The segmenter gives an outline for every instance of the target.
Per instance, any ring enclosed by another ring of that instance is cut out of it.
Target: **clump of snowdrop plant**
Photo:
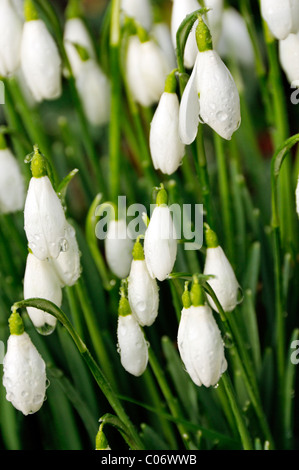
[[[17,312],[13,311],[9,319],[10,334],[7,344],[7,350],[3,362],[3,384],[6,389],[6,399],[12,403],[14,407],[25,415],[36,413],[41,407],[45,399],[47,385],[46,366],[44,361],[31,340],[29,335],[25,332],[23,322],[20,316]]]
[[[24,206],[25,196],[25,188],[24,179],[19,165],[15,157],[12,152],[7,146],[4,136],[0,132],[0,213],[11,213],[22,210]]]
[[[5,77],[14,73],[18,69],[20,60],[20,51],[23,28],[23,23],[18,13],[12,0],[1,0],[0,3],[0,77]]]
[[[201,17],[199,17],[196,35],[198,49],[197,56],[191,75],[185,88],[181,99],[179,121],[179,129],[181,140],[187,145],[191,144],[196,138],[199,122],[206,123],[218,134],[226,140],[230,140],[234,132],[239,128],[241,120],[240,109],[240,100],[238,91],[234,80],[231,74],[217,52],[213,48],[211,35],[208,28]]]
[[[190,293],[186,287],[182,297],[183,303],[177,338],[178,347],[180,355],[186,369],[192,380],[196,385],[208,387],[217,385],[221,376],[227,370],[227,363],[224,353],[224,345],[219,328],[213,315],[211,308],[206,302],[205,295],[203,289],[195,280]]]

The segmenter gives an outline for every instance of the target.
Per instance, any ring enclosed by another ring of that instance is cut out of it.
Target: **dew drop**
[[[56,325],[50,325],[46,323],[44,325],[40,327],[36,327],[37,332],[42,335],[45,336],[52,334],[55,329]]]
[[[219,111],[216,116],[216,117],[220,122],[224,122],[226,119],[227,121],[228,115],[226,112],[221,111]]]

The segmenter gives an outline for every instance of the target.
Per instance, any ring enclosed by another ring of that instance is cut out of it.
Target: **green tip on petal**
[[[128,299],[123,295],[122,294],[119,302],[118,313],[119,316],[123,316],[123,317],[131,314],[131,308]]]
[[[209,29],[203,20],[201,16],[199,16],[198,20],[198,24],[196,30],[196,40],[199,52],[204,52],[209,50],[213,50],[213,46],[212,37]]]
[[[9,319],[9,324],[10,334],[13,335],[22,335],[24,332],[24,326],[22,318],[16,310],[14,310],[10,316]]]
[[[78,0],[69,0],[68,3],[65,14],[66,18],[67,19],[80,18],[82,15],[83,14],[81,6],[81,2]]]
[[[177,82],[175,74],[176,73],[176,69],[169,74],[168,75],[165,82],[165,86],[164,91],[168,93],[176,93]]]
[[[102,425],[101,425],[98,432],[96,436],[95,445],[95,449],[98,450],[109,450],[110,448],[106,437],[102,429]]]
[[[133,257],[133,260],[137,261],[138,260],[145,260],[143,247],[139,240],[137,240],[134,245],[132,253]]]
[[[141,25],[137,24],[136,27],[137,34],[140,41],[142,43],[149,41],[149,37],[148,33]]]
[[[6,139],[5,138],[2,132],[0,132],[0,150],[4,150],[7,149]]]
[[[197,279],[195,278],[192,286],[190,294],[191,300],[192,305],[196,307],[197,306],[201,306],[205,305],[205,295],[203,287],[199,284]]]
[[[168,201],[168,197],[167,192],[164,188],[160,188],[162,189],[159,189],[156,199],[156,205],[159,206],[163,205],[167,205]]]
[[[184,291],[182,295],[182,299],[183,307],[187,309],[188,308],[190,308],[192,304],[191,302],[191,298],[190,293],[188,289],[188,282],[186,282]]]
[[[86,48],[80,45],[80,44],[75,43],[73,44],[81,59],[83,63],[84,62],[88,61],[90,58],[90,56]]]
[[[33,21],[39,19],[37,10],[32,0],[25,0],[24,5],[24,16],[26,21]]]
[[[206,229],[205,234],[207,247],[210,248],[215,248],[219,246],[219,244],[217,236],[215,232],[207,225],[206,224]]]
[[[37,146],[35,146],[34,149],[34,154],[31,161],[31,172],[33,177],[35,178],[39,178],[45,176],[47,176],[47,165],[46,158],[42,155]]]

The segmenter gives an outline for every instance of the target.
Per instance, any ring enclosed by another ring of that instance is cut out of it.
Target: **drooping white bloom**
[[[6,148],[7,149],[0,149],[0,213],[12,213],[20,210],[24,208],[25,192],[24,179],[17,161],[10,149]]]
[[[148,360],[148,345],[146,341],[142,330],[138,322],[132,314],[129,314],[125,316],[119,315],[118,320],[117,330],[118,350],[120,355],[121,363],[125,370],[131,374],[137,377],[143,374],[147,366]]]
[[[178,97],[176,93],[171,93],[164,91],[161,97],[152,120],[150,130],[150,135],[149,139],[151,156],[153,161],[154,169],[163,171],[162,173],[170,175],[176,171],[180,165],[185,153],[185,146],[182,142],[179,135],[179,109],[180,107]]]
[[[298,179],[296,189],[295,195],[296,199],[296,210],[299,218],[299,176]]]
[[[224,139],[230,140],[232,135],[238,128],[241,122],[239,93],[233,78],[230,72],[215,50],[208,50],[198,53],[194,67],[183,94],[180,105],[179,128],[181,140],[187,145],[192,143],[195,139],[197,134],[198,124],[200,120],[208,125]]]
[[[24,279],[24,299],[35,298],[41,298],[52,302],[59,307],[61,306],[62,298],[62,291],[60,281],[52,265],[49,260],[41,260],[37,258],[30,252],[27,257]],[[50,334],[55,328],[57,320],[54,316],[48,313],[34,307],[27,307],[28,314],[32,322],[37,329],[44,334]]]
[[[239,297],[240,293],[240,286],[230,263],[221,246],[215,247],[207,247],[205,263],[203,273],[206,275],[213,275],[215,277],[208,280],[209,285],[212,287],[224,311],[229,312],[233,310],[240,301]],[[208,296],[209,303],[214,310],[218,312],[218,310],[213,300]]]
[[[296,0],[261,0],[261,12],[262,16],[267,23],[269,28],[274,36],[278,39],[284,39],[291,33],[295,33],[299,32],[299,2]]]
[[[295,87],[299,87],[299,33],[295,34],[291,34],[285,39],[279,41],[279,58],[281,66],[285,73],[289,82]]]
[[[129,37],[126,61],[126,71],[127,81],[133,97],[136,102],[145,107],[150,106],[158,102],[164,90],[165,80],[167,75],[170,71],[167,60],[159,46],[152,40],[141,42],[137,34]]]
[[[66,222],[65,233],[65,239],[66,245],[65,250],[60,252],[58,258],[51,260],[53,266],[59,279],[62,286],[70,286],[74,285],[79,278],[81,273],[81,269],[80,258],[81,255],[76,237],[76,233],[74,229],[69,222]]]
[[[155,207],[151,216],[150,221],[145,233],[144,246],[144,251],[146,263],[149,273],[152,278],[156,278],[161,281],[165,280],[166,278],[172,271],[176,260],[177,250],[177,237],[175,228],[169,207],[165,204],[162,204]]]
[[[153,24],[152,31],[152,35],[156,40],[164,54],[169,65],[169,69],[172,70],[177,67],[175,51],[172,40],[171,35],[170,29],[167,23],[163,22],[159,22]]]
[[[222,374],[227,368],[227,363],[224,354],[224,346],[220,331],[209,306],[205,305],[195,306],[192,305],[188,308],[183,308],[178,331],[177,343],[181,358],[188,373],[195,384],[199,386],[203,385],[207,387],[214,386],[217,384]]]
[[[43,176],[39,178],[32,177],[30,181],[24,208],[24,225],[29,247],[36,257],[43,260],[49,257],[56,258],[63,249],[65,242],[65,222],[66,224],[65,214],[61,202],[53,188],[48,176]]]
[[[121,9],[125,14],[127,16],[133,18],[144,28],[148,31],[152,28],[153,19],[152,10],[150,0],[121,0]]]
[[[154,322],[158,314],[159,298],[158,286],[155,279],[150,276],[147,268],[145,260],[134,260],[133,258],[128,281],[128,298],[132,312],[138,322],[142,326],[151,326]]]
[[[127,277],[129,273],[132,260],[133,241],[129,234],[125,219],[121,219],[119,220],[113,220],[109,223],[106,237],[104,243],[106,260],[110,269],[115,275],[121,279],[123,279]]]
[[[176,50],[176,35],[179,28],[182,22],[186,16],[201,8],[197,0],[173,0],[173,4],[171,16],[171,32],[173,44]],[[195,62],[197,53],[198,51],[196,42],[195,33],[197,22],[195,22],[189,35],[186,44],[184,54],[184,64],[186,68],[192,68]]]
[[[61,60],[56,43],[47,28],[42,19],[27,21],[24,25],[21,47],[21,64],[25,79],[33,95],[37,102],[44,100],[52,100],[58,98],[61,94],[62,89],[61,82]]]
[[[67,19],[64,30],[64,37],[63,37],[65,49],[74,77],[77,77],[84,63],[81,58],[76,46],[82,47],[87,53],[90,59],[94,59],[96,58],[94,49],[90,35],[82,19],[78,17]]]
[[[21,41],[23,27],[23,23],[11,0],[1,0],[0,3],[0,76],[4,77],[13,74],[19,66]]]
[[[249,67],[254,65],[254,55],[252,43],[249,35],[245,21],[240,13],[235,8],[230,7],[224,10],[222,20],[222,29],[220,38],[217,47],[217,51],[222,58],[233,58],[239,63]]]
[[[90,59],[82,63],[81,69],[76,78],[76,86],[82,101],[83,107],[87,118],[90,123],[95,126],[100,126],[109,122],[110,116],[110,83],[107,76],[105,75],[100,66],[95,60]]]
[[[209,9],[206,15],[207,23],[211,32],[214,47],[216,47],[218,43],[221,32],[222,26],[222,21],[224,4],[223,0],[204,0],[205,7]]]
[[[6,389],[6,399],[12,403],[14,407],[25,415],[31,414],[37,412],[41,407],[45,399],[47,383],[45,362],[33,344],[28,334],[25,332],[19,335],[13,334],[9,336],[7,344],[7,351],[3,361],[3,384]]]

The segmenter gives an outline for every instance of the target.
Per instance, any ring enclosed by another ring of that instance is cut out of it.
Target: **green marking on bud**
[[[199,284],[197,279],[195,276],[193,283],[190,294],[191,298],[192,305],[196,307],[197,306],[201,306],[205,305],[205,295],[203,287]]]
[[[137,24],[136,27],[136,31],[140,41],[142,43],[149,41],[149,37],[148,33],[141,25]]]
[[[190,293],[188,289],[188,282],[186,282],[185,285],[184,291],[182,295],[182,299],[183,307],[187,309],[188,308],[190,308],[192,304],[191,302],[191,298]]]
[[[26,21],[32,21],[37,20],[39,19],[38,12],[32,0],[25,0],[24,5],[24,16]]]
[[[213,46],[212,37],[209,29],[203,20],[201,16],[199,16],[198,19],[198,24],[196,30],[196,40],[199,52],[204,52],[209,50],[213,50]]]
[[[168,74],[167,78],[166,78],[164,91],[168,93],[176,93],[177,82],[175,74],[177,70],[176,68],[175,70],[174,70]]]
[[[24,326],[22,318],[16,310],[13,310],[13,311],[10,316],[8,321],[9,325],[10,333],[12,335],[22,335],[24,332]]]
[[[1,131],[0,134],[0,150],[4,150],[7,149],[7,146],[5,137]]]
[[[118,311],[118,315],[124,317],[131,314],[131,308],[128,299],[122,294],[119,302]]]
[[[74,46],[79,55],[82,62],[85,62],[89,60],[90,58],[90,56],[86,48],[79,44],[75,43],[73,43]]]
[[[163,188],[165,187],[161,187],[161,189],[159,189],[156,199],[156,205],[159,206],[163,205],[167,205],[168,199],[167,191]]]
[[[39,177],[47,176],[47,163],[46,158],[42,155],[37,146],[34,146],[34,153],[31,162],[31,168],[32,176],[36,178],[41,178]]]
[[[143,247],[139,240],[137,240],[134,245],[132,253],[133,257],[133,260],[137,261],[138,260],[145,260]]]
[[[205,225],[205,231],[206,243],[208,248],[215,248],[219,246],[219,244],[217,236],[215,232],[206,224]]]

